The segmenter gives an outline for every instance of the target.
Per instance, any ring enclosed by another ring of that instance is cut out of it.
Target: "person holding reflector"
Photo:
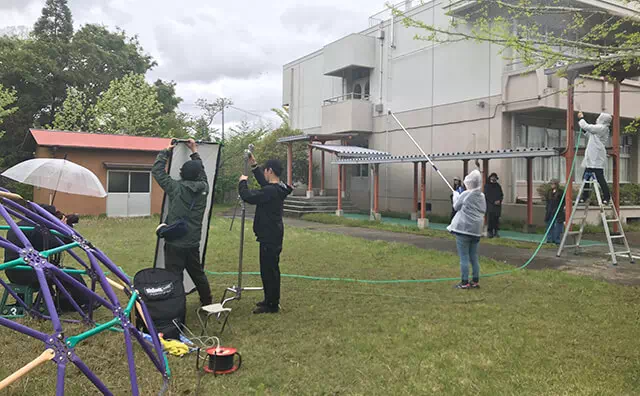
[[[169,200],[169,207],[166,223],[160,224],[156,230],[158,237],[165,239],[164,249],[166,269],[177,274],[182,278],[185,269],[193,281],[199,294],[201,305],[205,306],[212,304],[212,297],[209,283],[200,260],[200,242],[202,231],[202,220],[206,209],[209,187],[203,163],[197,151],[197,144],[193,139],[189,139],[186,143],[192,153],[191,160],[184,163],[180,171],[180,180],[174,180],[167,172],[166,168],[171,152],[177,143],[173,142],[169,147],[159,153],[152,168],[154,178],[166,193]]]
[[[279,160],[268,160],[262,169],[258,166],[254,156],[250,155],[249,160],[254,176],[261,187],[261,190],[250,190],[248,186],[248,175],[241,175],[238,188],[241,199],[250,204],[256,205],[256,210],[253,227],[254,232],[260,245],[260,270],[264,292],[264,300],[257,303],[257,308],[252,312],[256,314],[267,313],[275,313],[279,312],[280,290],[280,282],[279,257],[282,250],[284,227],[282,219],[283,215],[284,200],[293,191],[291,187],[280,181],[280,176],[283,170],[282,165]]]

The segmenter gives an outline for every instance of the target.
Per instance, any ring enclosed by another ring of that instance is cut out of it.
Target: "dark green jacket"
[[[181,238],[167,243],[179,247],[196,247],[200,245],[203,215],[206,209],[207,198],[209,190],[206,173],[202,171],[196,181],[180,180],[175,180],[167,174],[166,167],[170,152],[166,149],[159,153],[152,168],[152,173],[155,179],[160,186],[166,193],[169,200],[169,208],[165,223],[171,224],[182,218],[186,218],[188,225],[188,234]],[[191,159],[202,161],[198,153],[191,154]],[[193,207],[190,211],[190,209],[193,201]]]

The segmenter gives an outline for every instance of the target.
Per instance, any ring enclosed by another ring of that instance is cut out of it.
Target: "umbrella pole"
[[[53,197],[52,197],[50,205],[53,206],[54,204],[55,199],[60,180],[62,176],[62,170],[61,168],[58,181],[56,185],[56,189],[54,190]],[[67,157],[68,154],[66,152],[62,160],[66,161]],[[64,165],[63,163],[63,167],[64,169]]]

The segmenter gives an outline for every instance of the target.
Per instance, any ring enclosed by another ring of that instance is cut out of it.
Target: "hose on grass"
[[[380,280],[357,279],[353,278],[326,277],[290,274],[281,274],[281,277],[307,280],[320,281],[346,282],[368,284],[399,284],[422,283],[433,283],[457,281],[459,277],[451,278],[416,279]],[[513,269],[485,274],[480,276],[482,278],[492,277],[509,274],[525,269],[532,263],[542,248],[559,213],[565,201],[567,190],[566,187],[563,192],[561,200],[555,213],[538,245],[528,260],[520,266]],[[575,168],[575,163],[581,138],[581,132],[576,140],[576,145],[569,175],[567,175],[567,180],[571,180],[573,176]],[[239,272],[217,272],[205,270],[205,272],[212,275],[223,276],[237,276]],[[260,275],[260,272],[243,272],[243,275]]]

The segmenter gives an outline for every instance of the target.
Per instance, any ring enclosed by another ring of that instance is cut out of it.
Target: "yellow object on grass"
[[[187,345],[179,341],[175,340],[165,340],[161,335],[159,338],[164,350],[169,354],[175,356],[181,357],[188,353],[190,349]]]

